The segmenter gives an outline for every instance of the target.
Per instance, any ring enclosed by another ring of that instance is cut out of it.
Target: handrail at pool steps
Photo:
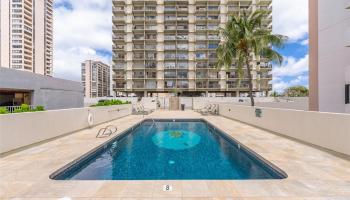
[[[118,109],[108,110],[108,113],[117,112],[119,112],[124,110],[128,110],[130,108],[116,108]]]
[[[96,138],[101,138],[108,137],[117,132],[117,127],[113,125],[109,125],[100,129],[99,130],[96,136]]]

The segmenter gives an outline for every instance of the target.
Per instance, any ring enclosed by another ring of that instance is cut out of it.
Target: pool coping
[[[187,179],[190,180],[198,180],[203,181],[208,180],[212,181],[217,180],[245,181],[254,180],[282,180],[288,178],[288,174],[283,170],[273,163],[263,157],[247,146],[240,142],[232,136],[203,118],[146,118],[134,124],[130,127],[118,134],[112,137],[96,147],[95,147],[57,170],[50,174],[49,179],[56,181],[70,181],[72,180],[54,179],[72,170],[76,166],[77,163],[87,162],[97,154],[102,151],[115,140],[124,136],[128,134],[135,129],[141,125],[145,122],[150,121],[160,121],[166,122],[187,121],[201,121],[205,123],[210,126],[214,131],[218,131],[221,136],[226,140],[233,145],[237,145],[239,149],[241,149],[249,156],[256,160],[256,162],[263,164],[262,167],[266,170],[270,170],[279,176],[279,178],[267,179]],[[90,180],[79,180],[82,181],[136,181],[134,180],[115,180],[94,179]],[[158,181],[183,181],[183,179],[160,179]],[[150,179],[145,179],[145,181],[153,181],[158,179]]]

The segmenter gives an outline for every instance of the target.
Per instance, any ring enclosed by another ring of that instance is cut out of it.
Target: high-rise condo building
[[[1,21],[0,38],[1,47],[0,54],[0,63],[1,67],[9,68],[26,71],[49,76],[53,75],[53,34],[53,0],[1,0],[0,4],[0,23]]]
[[[327,0],[310,0],[309,10],[310,44],[309,64],[310,88],[310,110],[328,112],[350,113],[350,0],[344,0],[331,1]]]
[[[266,10],[268,14],[264,22],[267,29],[272,29],[271,0],[113,0],[113,84],[113,88],[115,92],[136,93],[144,95],[159,93],[181,92],[185,95],[198,95],[212,93],[231,96],[246,94],[248,90],[247,70],[240,84],[233,64],[229,70],[216,70],[216,50],[221,40],[218,34],[218,28],[224,26],[230,16],[242,14],[244,11],[248,14],[256,10]],[[271,65],[262,58],[257,57],[255,61],[251,63],[252,69],[254,93],[266,95],[271,89]]]
[[[84,86],[84,91],[85,97],[92,98],[101,97],[105,97],[110,95],[110,66],[99,61],[86,60],[88,61],[84,61],[81,65],[82,77],[82,82]]]

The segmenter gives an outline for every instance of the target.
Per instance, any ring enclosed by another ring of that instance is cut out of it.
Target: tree
[[[267,62],[275,62],[279,64],[283,63],[283,57],[278,52],[273,49],[274,47],[281,48],[287,39],[287,37],[282,35],[272,34],[271,31],[264,27],[263,20],[267,13],[263,11],[258,10],[249,15],[244,12],[242,15],[236,16],[232,16],[223,28],[218,29],[223,40],[217,49],[217,56],[218,60],[217,65],[218,69],[226,68],[228,70],[231,66],[234,60],[236,61],[238,75],[240,81],[244,73],[243,67],[245,66],[248,72],[249,86],[249,95],[251,99],[251,105],[255,106],[253,95],[253,85],[252,81],[251,68],[250,64],[254,61],[253,56],[259,56],[267,60]]]
[[[309,93],[309,92],[308,88],[307,88],[303,86],[292,86],[294,87],[290,87],[286,89],[285,88],[284,95],[284,96],[291,97],[308,97]]]
[[[274,91],[273,91],[270,96],[272,97],[276,97],[275,98],[280,96],[280,94],[278,92]]]

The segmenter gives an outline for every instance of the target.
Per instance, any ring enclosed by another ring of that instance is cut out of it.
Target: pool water
[[[286,177],[283,172],[267,163],[253,153],[229,138],[225,134],[203,120],[188,120],[172,121],[162,120],[158,121],[146,120],[139,125],[131,129],[120,136],[110,141],[101,148],[90,154],[82,158],[77,162],[67,167],[52,176],[57,180],[188,180],[192,179],[199,180],[264,179],[281,179]]]

